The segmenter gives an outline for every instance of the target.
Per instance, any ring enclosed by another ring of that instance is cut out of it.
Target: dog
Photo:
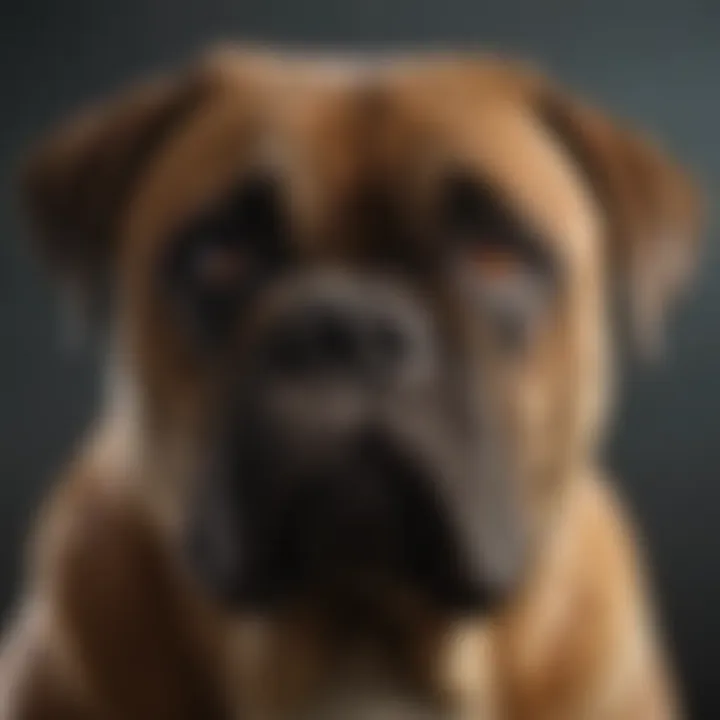
[[[634,525],[598,464],[598,447],[611,410],[616,337],[626,335],[641,352],[656,352],[668,308],[689,277],[702,228],[702,201],[693,181],[653,142],[593,108],[528,64],[470,53],[351,59],[230,46],[213,49],[185,70],[140,83],[54,131],[28,156],[22,187],[38,248],[52,276],[103,336],[108,378],[98,421],[41,508],[29,546],[23,594],[6,631],[0,663],[1,718],[9,720],[293,718],[507,720],[672,720],[682,713]]]

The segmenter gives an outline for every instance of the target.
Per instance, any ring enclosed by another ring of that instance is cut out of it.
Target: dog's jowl
[[[690,180],[656,147],[524,65],[476,56],[429,56],[353,65],[325,58],[224,48],[180,72],[130,88],[50,133],[29,156],[23,187],[39,252],[61,287],[70,288],[107,340],[107,391],[96,424],[41,511],[33,534],[26,585],[0,659],[0,718],[23,719],[283,718],[517,720],[670,720],[680,713],[631,525],[597,463],[597,451],[608,416],[616,290],[627,301],[622,316],[641,351],[656,343],[668,303],[682,286],[696,251],[700,204]]]

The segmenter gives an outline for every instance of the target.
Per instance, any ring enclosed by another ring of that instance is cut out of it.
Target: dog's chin
[[[282,489],[264,496],[272,501],[264,506],[239,502],[232,488],[217,489],[214,502],[198,504],[190,546],[193,568],[204,587],[230,609],[267,609],[303,598],[341,599],[350,602],[374,601],[386,594],[410,594],[426,602],[454,612],[485,612],[502,599],[487,578],[473,576],[463,564],[464,551],[436,493],[432,471],[396,447],[388,437],[369,435],[332,460],[281,479],[254,478],[253,482],[275,484]]]

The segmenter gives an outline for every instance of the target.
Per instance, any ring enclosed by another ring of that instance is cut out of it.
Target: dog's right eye
[[[229,197],[217,206],[197,217],[186,226],[172,244],[172,250],[164,269],[174,300],[195,332],[201,333],[204,338],[216,339],[232,326],[247,300],[263,281],[279,266],[285,253],[284,232],[277,187],[271,178],[263,176],[247,180]]]

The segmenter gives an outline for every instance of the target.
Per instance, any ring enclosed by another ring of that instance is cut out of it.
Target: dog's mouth
[[[431,602],[455,609],[483,610],[496,602],[506,592],[483,573],[473,571],[463,533],[458,532],[434,470],[417,455],[403,449],[391,435],[372,428],[361,433],[340,452],[328,452],[328,460],[273,476],[264,470],[253,477],[205,483],[203,495],[194,508],[191,529],[191,555],[195,571],[209,590],[230,606],[266,607],[304,596],[373,594],[389,587],[421,593]]]
[[[407,505],[403,497],[406,487],[416,480],[413,470],[388,457],[379,443],[363,442],[341,463],[307,477],[298,478],[297,488],[287,509],[280,546],[281,553],[291,570],[335,576],[347,571],[378,570],[404,565],[409,554],[407,533],[403,531],[407,523]]]
[[[289,601],[299,596],[334,593],[338,589],[369,593],[391,586],[410,591],[446,608],[483,610],[504,597],[513,589],[518,574],[516,521],[505,496],[506,479],[495,461],[497,447],[481,450],[483,444],[498,446],[489,432],[462,434],[440,412],[389,402],[394,413],[370,412],[368,398],[358,411],[327,416],[331,405],[314,398],[311,407],[324,407],[326,412],[318,421],[307,407],[304,415],[291,415],[291,422],[278,421],[278,413],[246,409],[242,418],[225,424],[236,429],[215,462],[206,464],[189,520],[192,564],[204,585],[230,606],[266,606]]]
[[[383,584],[389,581],[422,585],[436,593],[450,590],[449,567],[451,563],[449,543],[450,533],[444,528],[437,500],[432,494],[433,485],[428,471],[417,461],[400,452],[387,438],[377,433],[369,432],[360,438],[342,459],[312,477],[301,478],[288,505],[278,544],[278,566],[295,587],[326,585],[356,586],[371,583]]]

